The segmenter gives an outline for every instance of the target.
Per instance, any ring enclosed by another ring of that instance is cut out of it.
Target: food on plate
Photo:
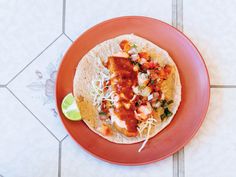
[[[178,71],[175,64],[166,51],[149,41],[133,34],[126,34],[103,42],[92,49],[82,58],[77,67],[74,79],[73,88],[73,92],[83,120],[91,130],[108,140],[115,143],[128,144],[144,141],[139,150],[140,153],[149,139],[154,136],[169,124],[173,118],[177,110],[181,100],[181,85]]]

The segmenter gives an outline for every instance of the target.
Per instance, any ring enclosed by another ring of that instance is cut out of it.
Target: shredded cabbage
[[[102,66],[99,66],[104,68],[100,70],[99,71],[97,67],[95,78],[92,81],[92,89],[91,93],[93,96],[93,104],[99,107],[98,108],[100,111],[102,102],[104,100],[110,101],[112,104],[117,101],[117,94],[113,91],[112,90],[111,86],[104,86],[104,82],[108,82],[110,79],[110,75],[109,70]],[[106,87],[106,91],[104,91],[105,89]]]
[[[144,148],[150,137],[150,133],[151,127],[152,125],[156,125],[155,122],[156,124],[157,120],[153,118],[149,118],[148,120],[147,118],[147,121],[141,123],[138,128],[139,133],[142,138],[142,134],[143,132],[147,127],[147,133],[146,138],[142,145],[139,149],[138,152],[141,152],[143,148]]]

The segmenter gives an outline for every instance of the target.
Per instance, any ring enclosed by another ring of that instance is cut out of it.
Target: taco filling
[[[113,129],[126,136],[127,137],[145,137],[143,145],[139,150],[140,152],[150,137],[152,127],[164,121],[173,115],[173,113],[170,108],[174,102],[172,93],[173,91],[171,86],[168,91],[163,91],[170,81],[169,77],[173,77],[172,72],[175,68],[171,65],[158,63],[154,54],[144,49],[138,50],[138,45],[128,40],[123,40],[119,43],[120,51],[111,55],[107,59],[103,60],[101,65],[104,69],[99,71],[92,81],[92,87],[93,103],[98,111],[98,118],[101,120],[102,124],[99,131],[105,136],[112,136]]]

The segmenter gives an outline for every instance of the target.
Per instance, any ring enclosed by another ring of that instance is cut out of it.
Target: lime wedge
[[[72,93],[69,93],[69,94],[65,96],[62,102],[61,106],[63,114],[70,120],[77,121],[82,119],[81,116],[80,112],[77,106],[74,96],[73,97]]]

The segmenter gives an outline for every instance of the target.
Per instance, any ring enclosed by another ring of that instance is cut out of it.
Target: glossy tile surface
[[[8,90],[4,88],[0,88],[0,100],[5,100],[0,102],[0,113],[1,117],[0,124],[0,128],[1,132],[0,137],[0,174],[6,177],[56,177],[58,174],[58,155],[59,143],[55,139],[35,118]]]
[[[19,72],[56,38],[60,35],[61,31],[62,20],[62,1],[54,0],[44,0],[36,1],[32,0],[22,1],[13,0],[11,1],[5,0],[1,0],[0,3],[0,46],[0,84],[6,84],[13,77]]]
[[[236,25],[235,11],[236,7],[236,1],[232,0],[224,1],[216,0],[183,0],[183,26],[184,32],[196,45],[205,59],[210,74],[211,84],[216,85],[218,84],[222,85],[236,85],[236,62],[235,58],[236,54],[236,35],[235,31]]]
[[[56,107],[54,99],[55,99],[54,95],[55,83],[56,75],[58,66],[65,52],[72,43],[63,35],[57,40],[29,66],[15,79],[8,86],[21,101],[35,114],[40,121],[44,124],[55,134],[58,139],[62,139],[66,134],[66,132],[57,114]]]
[[[172,16],[172,0],[146,0],[144,4],[142,0],[128,0],[130,1],[122,0],[118,0],[114,1],[106,0],[95,1],[91,0],[79,0],[81,1],[73,0],[68,0],[66,4],[66,32],[72,39],[76,39],[80,34],[89,28],[97,24],[98,23],[108,19],[120,16],[127,16],[132,15],[147,16],[159,19],[171,24]]]
[[[102,161],[92,156],[79,147],[79,146],[68,137],[68,138],[63,141],[62,148],[62,167],[61,171],[62,177],[72,176],[77,177],[83,176],[84,177],[89,177],[93,176],[102,177],[108,177],[112,176],[114,177],[118,177],[122,175],[122,177],[154,177],[158,176],[163,177],[172,177],[173,173],[173,166],[172,157],[166,159],[160,162],[155,163],[147,165],[134,167],[130,166],[122,166],[110,164]]]
[[[199,132],[193,139],[185,148],[185,171],[186,177],[197,177],[201,176],[214,177],[223,177],[221,176],[233,177],[235,176],[236,146],[236,128],[235,130],[236,125],[234,112],[236,107],[235,98],[236,100],[236,88],[234,89],[211,89],[211,100],[209,110],[206,118]]]

